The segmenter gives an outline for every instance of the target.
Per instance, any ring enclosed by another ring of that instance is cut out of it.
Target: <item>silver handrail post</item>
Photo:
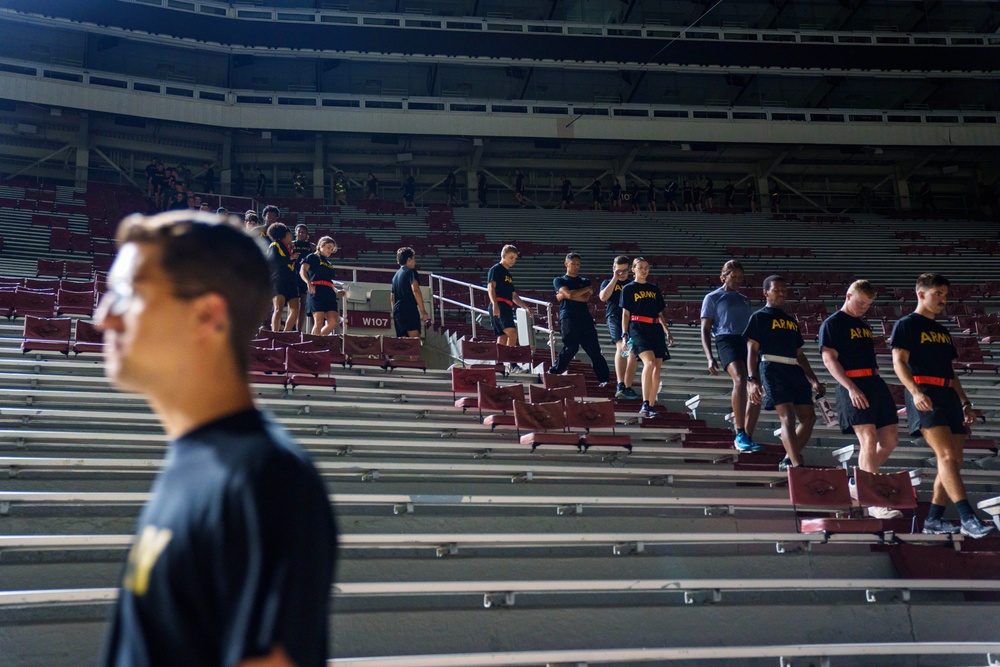
[[[477,339],[477,327],[475,314],[474,293],[474,289],[472,284],[469,284],[469,309],[472,328],[472,335],[473,339]]]

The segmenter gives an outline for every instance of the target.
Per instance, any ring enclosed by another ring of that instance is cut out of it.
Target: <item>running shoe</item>
[[[996,526],[982,523],[977,517],[973,516],[968,519],[962,520],[960,531],[962,535],[976,539],[984,537],[994,530]]]
[[[783,472],[787,470],[787,468],[792,467],[792,462],[790,458],[786,456],[778,465],[778,471]]]
[[[645,418],[652,418],[656,416],[656,413],[647,405],[643,405],[639,411],[639,416]]]
[[[901,511],[886,507],[873,506],[868,508],[868,513],[869,517],[882,520],[902,518],[903,514]]]
[[[637,400],[641,397],[630,387],[625,389],[626,398],[630,400]]]
[[[627,358],[631,353],[633,349],[633,340],[630,336],[625,343],[622,350],[620,354],[622,358]]]
[[[940,519],[938,520],[925,520],[922,531],[925,534],[956,534],[962,531],[963,528]]]
[[[624,390],[620,389],[616,391],[614,398],[617,399],[624,400],[630,398],[627,394],[626,390]]]
[[[747,433],[743,432],[737,434],[734,440],[734,445],[737,450],[742,453],[756,453],[764,451],[764,448],[756,444]]]

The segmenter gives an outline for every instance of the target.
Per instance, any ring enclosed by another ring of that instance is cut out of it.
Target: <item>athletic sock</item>
[[[966,498],[965,500],[957,501],[955,505],[963,522],[976,517],[976,516],[968,500]]]
[[[736,432],[737,435],[744,434],[746,433],[744,428],[738,428]]]
[[[929,521],[940,521],[943,517],[945,509],[945,506],[934,504],[932,503],[928,512],[927,519]]]
[[[642,408],[648,409],[650,407],[649,402],[650,401],[644,400],[642,404]]]

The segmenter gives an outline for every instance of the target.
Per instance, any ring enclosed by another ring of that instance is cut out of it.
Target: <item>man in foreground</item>
[[[272,419],[254,408],[247,376],[250,340],[268,308],[270,289],[266,261],[255,240],[217,216],[178,211],[149,218],[137,215],[124,220],[118,230],[119,250],[95,319],[105,335],[105,373],[120,390],[143,392],[170,439],[166,460],[140,517],[107,642],[105,666],[154,665],[324,665],[327,645],[328,606],[337,538],[325,487],[307,456]]]

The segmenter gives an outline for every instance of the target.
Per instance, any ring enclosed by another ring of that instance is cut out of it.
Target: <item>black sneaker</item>
[[[786,471],[788,467],[792,467],[792,462],[790,458],[786,456],[778,465],[778,470],[782,472]]]

